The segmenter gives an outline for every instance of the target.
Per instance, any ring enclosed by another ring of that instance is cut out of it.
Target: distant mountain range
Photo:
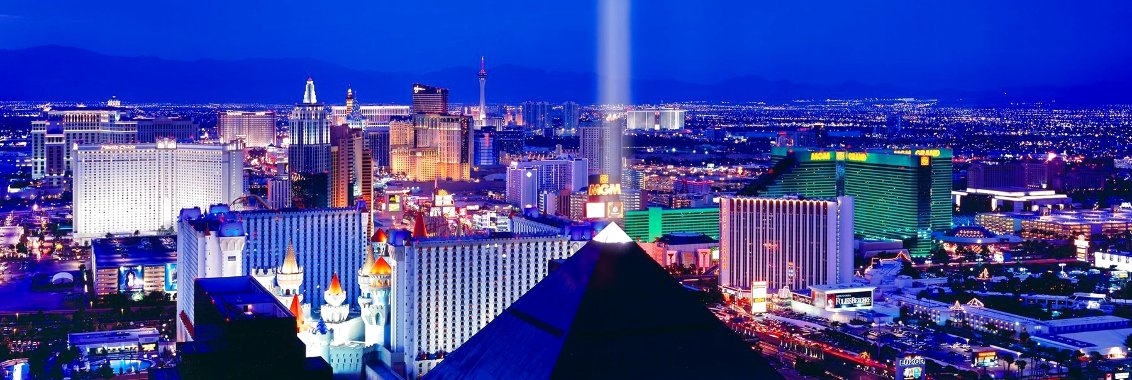
[[[478,95],[477,67],[459,67],[421,74],[351,69],[337,64],[311,59],[253,59],[229,61],[208,59],[185,61],[148,57],[111,56],[77,48],[57,46],[45,46],[16,50],[0,50],[0,100],[99,101],[114,95],[126,102],[216,103],[291,103],[301,100],[305,78],[314,77],[321,101],[342,103],[347,85],[352,86],[362,103],[405,103],[409,101],[411,84],[415,82],[448,87],[453,102],[476,102]],[[678,101],[741,102],[753,101],[784,102],[798,99],[919,97],[939,99],[945,103],[998,104],[1009,102],[1054,101],[1067,104],[1095,104],[1132,103],[1130,84],[1117,82],[1067,87],[1042,87],[977,91],[928,90],[849,82],[838,85],[821,85],[769,80],[756,76],[746,76],[709,84],[692,83],[676,80],[634,80],[632,92],[634,103],[653,103]],[[570,100],[585,104],[597,102],[595,74],[544,70],[512,65],[489,67],[488,102],[519,102],[529,100],[560,102]]]

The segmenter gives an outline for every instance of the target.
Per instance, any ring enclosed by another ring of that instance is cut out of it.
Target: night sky
[[[978,89],[996,86],[1068,85],[1132,79],[1132,1],[843,1],[813,2],[637,0],[632,7],[633,77],[707,83],[745,75],[827,85],[848,81],[928,88]],[[573,72],[595,72],[596,1],[554,1],[507,0],[495,1],[236,1],[230,0],[170,1],[134,0],[100,1],[5,0],[0,6],[0,48],[22,48],[52,44],[76,47],[114,55],[142,55],[185,60],[299,57],[323,60],[354,68],[417,73],[475,64],[483,54],[491,65],[509,64]]]

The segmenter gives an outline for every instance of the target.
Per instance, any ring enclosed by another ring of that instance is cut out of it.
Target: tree
[[[1124,343],[1125,347],[1127,347],[1132,348],[1132,335],[1130,335],[1125,338]]]
[[[1017,360],[1015,364],[1018,368],[1018,378],[1022,378],[1025,369],[1028,363],[1024,360]]]
[[[1013,366],[1015,362],[1015,357],[1012,355],[1008,353],[1004,353],[1000,355],[1000,359],[1006,364],[1007,364],[1007,372],[1008,372],[1012,371]]]

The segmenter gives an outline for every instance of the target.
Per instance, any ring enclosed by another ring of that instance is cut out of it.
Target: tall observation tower
[[[483,56],[481,56],[481,68],[478,74],[480,88],[479,107],[479,111],[476,119],[475,126],[480,127],[486,125],[486,113],[485,90],[485,86],[487,75],[485,67],[485,61]]]

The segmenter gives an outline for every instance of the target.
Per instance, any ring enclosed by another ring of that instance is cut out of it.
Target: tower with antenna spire
[[[485,86],[487,75],[485,64],[485,58],[481,55],[481,67],[478,73],[480,94],[479,95],[479,109],[475,124],[476,129],[486,125],[486,113]]]

